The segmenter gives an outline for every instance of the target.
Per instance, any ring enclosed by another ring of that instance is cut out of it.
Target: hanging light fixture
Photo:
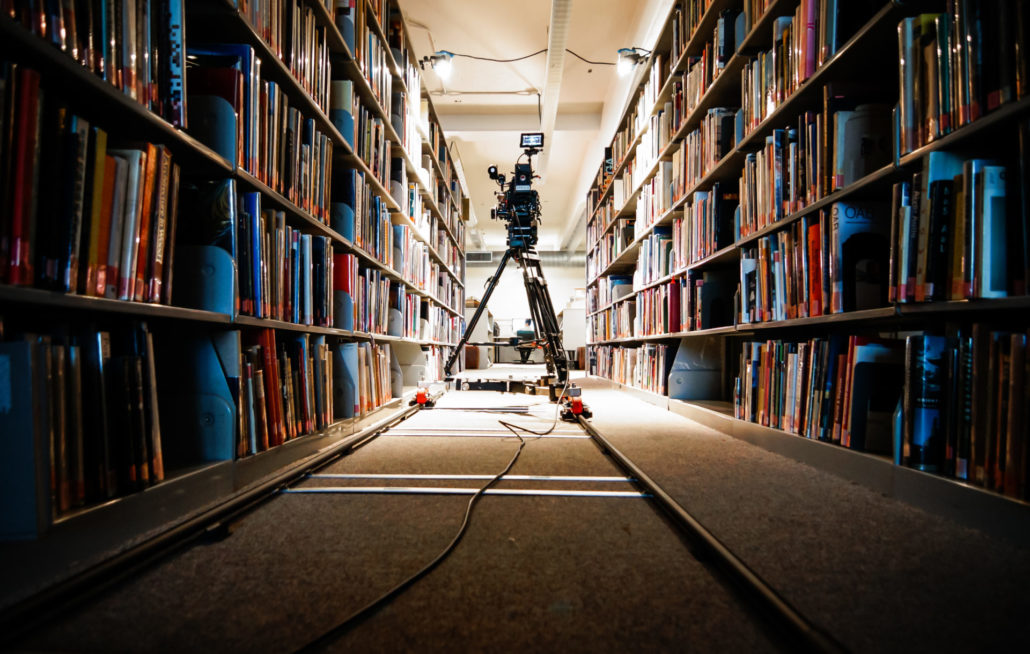
[[[650,51],[636,47],[622,48],[618,49],[617,71],[619,75],[624,77],[630,73],[639,63],[643,62],[650,53]]]
[[[449,79],[452,69],[452,61],[454,54],[446,50],[436,51],[433,55],[425,56],[420,63],[423,69],[427,63],[431,65],[435,73],[443,80]]]

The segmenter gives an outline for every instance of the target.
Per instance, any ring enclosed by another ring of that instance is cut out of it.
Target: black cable
[[[530,58],[544,53],[549,50],[545,48],[535,52],[524,56],[508,59],[499,59],[451,52],[450,54],[455,57],[462,57],[479,60],[500,63],[508,63],[515,62]]]
[[[450,52],[453,57],[461,57],[484,61],[499,63],[510,63],[519,61],[534,57],[547,52],[549,48],[545,48],[530,54],[514,58],[506,59],[493,58],[460,53]],[[617,63],[610,62],[592,61],[567,48],[566,47],[565,51],[586,63],[593,65],[606,65],[615,66]]]
[[[567,48],[566,47],[566,51],[586,63],[593,65],[604,65],[615,66],[617,63],[609,62],[604,62],[592,61],[587,59],[575,52]]]
[[[373,614],[383,606],[434,569],[451,554],[466,533],[473,508],[485,492],[512,469],[526,444],[526,440],[515,430],[519,429],[540,436],[548,434],[555,429],[560,411],[560,403],[569,385],[568,377],[558,400],[554,421],[550,429],[544,432],[538,432],[502,421],[497,421],[511,431],[519,440],[519,445],[513,456],[503,470],[488,481],[473,495],[468,504],[461,525],[452,540],[434,559],[421,569],[360,609],[355,612],[331,629],[298,649],[297,653],[321,650],[348,632],[354,625]]]

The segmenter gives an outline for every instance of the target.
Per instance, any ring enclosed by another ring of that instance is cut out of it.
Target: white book
[[[125,209],[130,163],[125,157],[118,154],[114,151],[109,151],[115,160],[115,172],[114,193],[111,213],[107,260],[104,272],[104,296],[113,299],[117,297],[119,275],[119,268],[121,260],[123,225],[125,214]]]

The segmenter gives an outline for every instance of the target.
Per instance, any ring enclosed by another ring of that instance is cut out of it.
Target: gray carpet
[[[637,498],[486,497],[479,504],[468,532],[453,556],[385,609],[343,636],[332,651],[772,651],[765,632],[702,563],[698,563],[646,500]],[[427,562],[450,540],[459,523],[468,497],[282,494],[246,516],[223,541],[191,547],[82,609],[30,635],[18,645],[29,651],[178,651],[279,652],[299,647]],[[421,473],[480,474],[500,472],[516,449],[517,438],[384,436],[363,446],[320,473]],[[619,476],[619,472],[588,439],[530,439],[512,474]],[[448,425],[468,430],[497,429],[497,415],[481,413],[423,412],[401,426],[403,431],[433,430]],[[550,425],[553,409],[545,404],[528,415],[506,416],[510,421],[539,429]],[[440,402],[467,407],[471,401],[497,403],[497,394],[453,393]],[[587,488],[601,485],[585,483],[505,481],[501,487]],[[305,487],[369,483],[312,478],[302,483]],[[503,396],[513,404],[540,403],[538,398]],[[557,434],[578,433],[560,424]],[[469,485],[433,481],[432,485]]]
[[[989,651],[1016,644],[1016,651],[1027,651],[1030,639],[1030,553],[799,463],[730,437],[606,387],[604,383],[587,380],[583,396],[596,413],[592,423],[624,453],[809,618],[825,626],[849,648],[860,652]]]

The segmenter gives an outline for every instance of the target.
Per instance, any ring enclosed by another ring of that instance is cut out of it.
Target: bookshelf
[[[639,68],[621,119],[587,196],[587,338],[591,373],[722,431],[814,461],[879,489],[886,476],[942,514],[955,503],[967,508],[961,519],[983,527],[976,514],[987,510],[1027,524],[1029,494],[1026,340],[1028,209],[1024,191],[1030,110],[1025,63],[1008,65],[1025,41],[1028,15],[1021,2],[1005,17],[992,5],[801,0],[705,0],[674,5],[647,63]],[[1006,176],[1000,186],[984,187],[982,167],[994,165]],[[911,67],[900,62],[905,28],[915,31]],[[884,388],[874,400],[866,370],[877,370]],[[959,68],[967,48],[957,47],[956,33],[977,52]],[[1024,539],[1028,529],[1009,526],[1000,530]],[[928,342],[944,353],[928,365]],[[937,416],[939,430],[921,423],[923,414]],[[1000,198],[987,208],[982,188]],[[990,219],[1000,237],[981,231]],[[829,447],[835,454],[800,455]],[[967,236],[976,228],[980,246]]]
[[[4,450],[5,516],[0,542],[6,572],[33,563],[0,599],[8,607],[154,535],[236,498],[262,481],[403,411],[414,384],[439,379],[439,368],[463,329],[466,199],[408,42],[400,9],[383,0],[263,2],[240,0],[120,0],[137,18],[134,37],[106,39],[91,12],[106,5],[86,2],[63,32],[37,3],[14,1],[0,14],[0,152],[6,181],[0,193],[4,258],[0,282],[0,347],[9,372],[29,385],[0,420],[13,437]],[[133,264],[124,294],[93,287],[103,260],[89,248],[115,241]],[[108,175],[91,158],[98,151],[111,170],[122,170],[120,156],[142,151],[138,184]],[[131,436],[115,437],[124,389]],[[337,82],[356,102],[341,108],[334,93]],[[23,261],[7,239],[23,239],[30,253]],[[105,220],[131,216],[137,227],[114,227]],[[88,48],[91,23],[104,47]],[[59,153],[81,148],[63,167]],[[64,267],[53,281],[51,255]],[[147,64],[127,64],[131,49]],[[235,79],[226,89],[211,81]],[[36,132],[16,136],[26,124]]]

